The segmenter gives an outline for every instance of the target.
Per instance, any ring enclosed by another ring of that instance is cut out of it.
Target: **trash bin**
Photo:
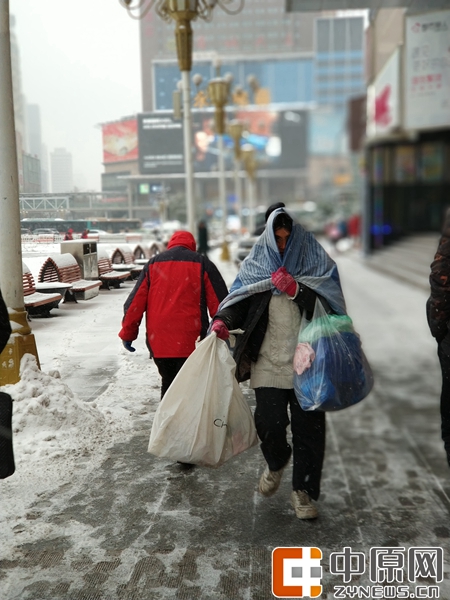
[[[60,245],[61,249],[61,254],[68,253],[72,254],[77,261],[80,267],[83,279],[90,280],[98,279],[98,268],[97,241],[81,239],[79,240],[62,241]]]

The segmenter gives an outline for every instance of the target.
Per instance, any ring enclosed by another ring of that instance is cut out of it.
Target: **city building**
[[[320,13],[286,15],[284,0],[246,0],[244,9],[239,15],[231,16],[216,7],[211,23],[199,19],[193,23],[193,73],[198,72],[203,62],[214,63],[218,60],[224,63],[223,73],[229,70],[233,73],[232,64],[246,60],[256,60],[250,72],[257,77],[262,87],[271,89],[273,93],[282,93],[273,90],[270,77],[279,64],[271,59],[282,57],[286,60],[285,79],[285,86],[289,87],[292,83],[292,70],[296,70],[295,60],[312,56],[314,46],[314,21]],[[141,49],[143,112],[150,112],[158,109],[158,90],[171,78],[170,96],[180,77],[176,69],[176,50],[173,24],[166,24],[151,9],[141,21]],[[250,96],[251,89],[246,79],[246,71],[244,66],[239,74],[239,69],[234,70],[235,84],[240,84]],[[209,78],[214,75],[214,69],[201,74]],[[168,69],[165,75],[160,69],[166,60]],[[158,79],[162,74],[164,78],[163,82]]]
[[[19,47],[15,31],[15,18],[12,14],[10,17],[10,34],[11,62],[13,93],[14,112],[16,139],[16,145],[18,169],[19,190],[23,191],[24,184],[23,175],[23,153],[27,151],[26,121],[25,116],[25,101],[22,89],[22,84]]]
[[[450,27],[450,10],[411,12],[402,10],[400,28],[398,8],[394,14],[386,9],[378,12],[371,24],[371,57],[372,75],[367,95],[367,129],[365,142],[368,185],[365,206],[366,215],[365,242],[366,253],[378,249],[412,232],[440,231],[450,196],[450,65],[448,57],[448,46]]]
[[[73,172],[72,155],[64,148],[56,148],[50,155],[51,175],[52,193],[65,193],[73,191]]]
[[[26,107],[26,113],[28,140],[28,147],[30,155],[39,161],[39,167],[40,171],[39,176],[39,189],[34,189],[36,182],[34,178],[32,182],[27,180],[24,166],[24,192],[45,192],[48,186],[46,185],[47,175],[46,171],[43,167],[43,149],[41,129],[41,124],[40,107],[36,104],[28,104]],[[27,170],[27,173],[34,172],[34,168],[32,172]],[[32,191],[30,188],[30,184],[33,189]]]
[[[218,170],[216,141],[209,127],[213,115],[205,94],[208,81],[218,75],[232,78],[230,104],[227,108],[228,118],[242,117],[251,124],[245,141],[264,140],[268,151],[259,151],[257,177],[257,202],[263,206],[275,199],[301,204],[314,197],[332,194],[335,186],[340,194],[351,185],[351,166],[347,148],[346,105],[348,100],[365,92],[364,22],[361,16],[335,18],[335,12],[319,13],[286,14],[284,0],[247,0],[243,11],[235,18],[216,8],[212,22],[194,21],[192,75],[201,75],[203,83],[192,87],[193,133],[196,146],[194,162],[195,193],[198,213],[210,214],[218,204]],[[181,149],[179,165],[171,164],[169,170],[160,168],[169,155],[175,156],[180,148],[182,124],[171,123],[174,147],[163,143],[164,133],[152,131],[153,137],[141,126],[145,119],[170,118],[173,107],[173,95],[180,78],[175,46],[174,25],[165,23],[151,9],[141,21],[141,36],[143,111],[138,120],[139,170],[131,174],[133,163],[108,153],[104,134],[104,171],[101,190],[123,192],[126,184],[130,199],[128,216],[153,217],[161,202],[160,188],[169,193],[164,201],[180,206],[184,191],[184,166]],[[226,190],[229,213],[234,210],[235,194],[231,156],[233,143],[226,137]],[[204,160],[199,160],[199,144],[209,140]],[[144,159],[158,153],[157,161]],[[154,153],[148,147],[157,143]]]
[[[35,194],[41,192],[41,164],[38,157],[27,153],[22,153],[23,171],[23,188],[20,192],[27,193],[31,193]]]
[[[41,144],[41,157],[40,155],[41,162],[41,189],[42,193],[49,193],[49,161],[48,150],[46,144]]]

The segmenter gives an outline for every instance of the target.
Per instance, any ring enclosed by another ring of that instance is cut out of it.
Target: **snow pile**
[[[10,394],[14,400],[13,411],[13,428],[14,450],[17,466],[22,461],[38,461],[56,458],[62,456],[68,457],[68,453],[83,453],[91,451],[100,445],[113,443],[118,427],[98,409],[95,403],[84,403],[61,381],[58,370],[48,374],[39,370],[35,358],[27,353],[22,359],[20,369],[21,380],[17,384],[4,386],[2,390]]]

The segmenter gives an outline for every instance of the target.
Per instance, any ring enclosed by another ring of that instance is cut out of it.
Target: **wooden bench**
[[[137,264],[143,264],[144,259],[148,260],[154,256],[164,251],[166,247],[163,243],[153,240],[150,242],[138,244],[134,247],[133,252],[133,261]]]
[[[111,261],[108,257],[104,256],[105,257],[98,257],[98,264],[99,278],[102,282],[102,288],[110,290],[111,286],[117,289],[123,281],[126,281],[130,276],[128,271],[123,272],[116,271],[112,269]]]
[[[70,301],[87,300],[97,296],[102,282],[98,280],[83,280],[81,277],[81,270],[74,256],[68,252],[63,254],[53,254],[47,258],[41,267],[39,274],[39,282],[51,282],[58,281],[64,283],[70,283],[71,287],[66,295],[65,302]]]
[[[136,265],[133,261],[133,254],[130,247],[127,245],[116,246],[111,254],[111,258],[112,268],[116,270],[128,272],[130,277],[133,279],[137,279],[139,276],[143,268],[143,265]]]
[[[37,292],[33,275],[26,264],[22,262],[23,280],[24,306],[29,316],[39,316],[50,317],[50,311],[54,308],[58,308],[62,295],[58,293],[45,293]]]
[[[136,262],[136,264],[140,264],[136,261],[150,258],[148,251],[148,250],[144,244],[137,244],[133,249],[132,253],[133,257],[133,262]]]

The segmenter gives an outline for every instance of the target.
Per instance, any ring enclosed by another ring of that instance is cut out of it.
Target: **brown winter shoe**
[[[268,497],[272,495],[276,492],[279,487],[284,469],[283,468],[277,471],[270,471],[268,467],[266,467],[260,479],[259,484],[259,491],[263,496]]]
[[[291,495],[291,502],[294,508],[296,515],[299,519],[314,519],[318,517],[318,513],[317,508],[313,505],[311,500],[309,496],[306,492],[302,491],[298,491],[294,490]]]

